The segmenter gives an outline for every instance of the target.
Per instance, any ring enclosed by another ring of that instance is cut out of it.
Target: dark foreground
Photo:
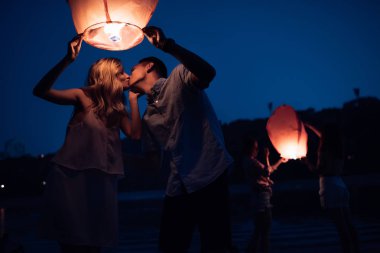
[[[297,181],[279,182],[274,190],[273,203],[274,203],[271,239],[272,253],[321,253],[333,253],[340,252],[338,237],[334,227],[319,209],[316,180],[299,180]],[[156,252],[162,196],[163,191],[151,191],[149,192],[132,192],[120,193],[120,244],[118,248],[104,250],[105,253],[146,253]],[[2,228],[8,235],[7,249],[0,249],[1,253],[5,252],[9,249],[19,248],[28,253],[39,253],[44,252],[55,253],[59,252],[56,242],[37,239],[36,232],[39,216],[40,197],[8,198],[1,198],[0,207],[3,211]],[[346,177],[345,180],[350,189],[353,221],[359,232],[362,253],[380,253],[380,208],[377,203],[380,190],[380,174],[372,174]],[[244,185],[232,185],[231,190],[231,218],[233,230],[233,240],[240,253],[244,251],[252,230],[248,201],[249,191]],[[195,232],[190,253],[199,253],[199,240]]]

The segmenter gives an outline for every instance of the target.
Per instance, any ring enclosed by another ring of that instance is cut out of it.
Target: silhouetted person
[[[242,163],[246,177],[251,188],[251,204],[253,211],[254,230],[248,246],[247,251],[251,253],[256,252],[260,252],[260,247],[263,253],[268,253],[270,250],[270,234],[272,218],[271,201],[273,181],[270,179],[270,175],[276,170],[281,163],[287,162],[286,158],[280,158],[275,164],[271,165],[269,159],[269,148],[264,148],[265,156],[265,164],[259,161],[257,158],[259,151],[258,141],[252,138],[247,138],[244,143],[243,152],[244,155]]]
[[[52,85],[67,66],[76,59],[80,50],[82,40],[82,36],[77,36],[69,43],[67,55],[55,65],[39,82],[34,89],[34,95],[57,104],[74,106],[74,111],[67,128],[64,144],[52,159],[52,166],[47,177],[46,198],[46,206],[47,212],[45,217],[46,227],[45,236],[57,240],[60,244],[62,252],[100,252],[101,247],[117,245],[118,238],[117,183],[118,178],[124,174],[120,135],[120,128],[128,137],[139,138],[141,133],[141,124],[137,101],[138,94],[129,91],[129,98],[131,109],[131,116],[125,109],[123,93],[129,86],[129,76],[125,73],[120,60],[113,58],[104,58],[97,61],[92,65],[88,73],[86,87],[62,90],[52,89]]]
[[[130,76],[130,85],[139,92],[146,94],[148,103],[143,119],[143,125],[146,131],[145,145],[146,149],[154,148],[164,150],[163,166],[171,167],[164,200],[160,230],[159,245],[161,252],[183,253],[189,249],[195,227],[199,228],[201,244],[201,252],[224,252],[231,247],[231,239],[227,171],[233,162],[225,147],[223,134],[219,122],[211,104],[204,90],[208,87],[215,75],[215,69],[208,63],[195,54],[180,46],[172,39],[166,38],[162,30],[156,27],[146,27],[144,32],[149,41],[156,47],[174,56],[181,64],[174,68],[169,77],[164,63],[155,57],[144,58],[132,68]]]
[[[313,164],[306,159],[304,159],[310,169],[319,175],[319,194],[321,207],[325,210],[336,226],[340,239],[342,250],[343,253],[355,253],[359,252],[358,238],[356,230],[352,223],[350,214],[349,203],[349,192],[341,177],[344,165],[344,159],[343,142],[341,134],[336,124],[328,124],[320,131],[312,125],[305,123],[305,126],[314,132],[318,136],[319,140],[317,163]]]

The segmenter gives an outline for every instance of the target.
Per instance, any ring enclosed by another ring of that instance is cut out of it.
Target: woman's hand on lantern
[[[272,165],[270,165],[268,157],[267,158],[267,163],[269,170],[270,173],[272,173],[276,170],[277,170],[279,166],[283,163],[285,163],[289,160],[286,158],[280,157],[276,163]]]
[[[77,57],[80,51],[82,42],[83,40],[83,33],[75,36],[68,44],[68,46],[66,58],[67,59],[71,62],[73,62]]]

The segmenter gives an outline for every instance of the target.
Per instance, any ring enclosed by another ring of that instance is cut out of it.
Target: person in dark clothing
[[[359,248],[358,237],[356,229],[352,223],[349,206],[349,191],[341,176],[344,165],[344,154],[342,137],[339,129],[336,124],[328,124],[320,131],[315,127],[305,122],[305,126],[313,132],[319,139],[318,155],[316,164],[311,163],[306,157],[303,160],[312,172],[318,174],[319,178],[319,193],[321,206],[335,224],[340,238],[342,253],[359,253]]]
[[[272,216],[271,205],[270,201],[272,194],[272,188],[273,182],[270,178],[270,175],[277,169],[280,164],[287,162],[287,159],[281,158],[271,166],[269,159],[269,148],[264,148],[265,158],[265,164],[259,161],[257,158],[259,150],[259,146],[258,141],[252,138],[249,138],[245,141],[244,148],[243,166],[245,174],[252,191],[252,197],[251,202],[253,210],[254,230],[246,252],[259,252],[261,247],[263,253],[268,253],[270,250],[270,235]]]
[[[222,130],[218,119],[205,91],[213,79],[216,73],[214,67],[197,55],[181,46],[172,39],[166,37],[160,28],[150,26],[143,29],[145,35],[154,46],[176,58],[180,63],[171,72],[168,77],[166,67],[162,61],[154,57],[148,57],[141,60],[131,69],[130,82],[131,87],[139,92],[147,95],[147,108],[143,117],[143,135],[144,151],[161,150],[164,157],[162,165],[170,171],[163,206],[159,240],[159,248],[161,252],[170,253],[186,253],[190,247],[194,229],[198,227],[200,236],[201,246],[200,253],[224,253],[232,250],[229,204],[228,183],[228,173],[233,161],[225,146]]]

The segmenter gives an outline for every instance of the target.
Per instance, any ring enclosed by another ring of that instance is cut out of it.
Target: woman
[[[344,161],[343,143],[341,135],[337,125],[335,124],[328,124],[320,131],[312,125],[305,123],[305,126],[314,132],[319,139],[318,156],[316,165],[312,164],[306,159],[304,160],[312,172],[316,172],[319,176],[319,191],[321,207],[325,210],[336,226],[340,238],[342,250],[343,253],[355,253],[359,252],[357,233],[355,228],[352,224],[349,207],[349,193],[347,188],[341,177],[343,171]]]
[[[249,137],[245,142],[244,149],[243,167],[249,184],[251,185],[252,193],[252,206],[254,210],[254,231],[248,247],[247,252],[253,253],[258,251],[261,245],[262,252],[269,253],[270,239],[269,241],[272,218],[271,204],[270,201],[272,194],[272,188],[273,182],[270,178],[270,176],[278,167],[282,163],[287,162],[286,158],[280,158],[275,164],[271,165],[269,159],[269,151],[266,147],[265,152],[266,164],[261,163],[257,158],[259,150],[258,141]]]
[[[34,95],[57,104],[74,106],[73,115],[68,125],[64,144],[52,160],[52,167],[47,178],[46,199],[47,211],[45,219],[46,236],[59,242],[62,252],[99,252],[103,246],[116,246],[118,237],[117,190],[117,179],[123,175],[123,164],[121,148],[120,129],[129,137],[135,139],[140,138],[141,132],[140,116],[137,102],[138,94],[129,91],[131,117],[125,109],[123,91],[129,88],[129,76],[125,73],[120,60],[113,58],[103,58],[94,63],[89,70],[86,87],[62,90],[58,90],[51,88],[56,80],[66,67],[76,59],[81,48],[82,36],[78,35],[69,43],[67,54],[38,82],[33,91]]]

